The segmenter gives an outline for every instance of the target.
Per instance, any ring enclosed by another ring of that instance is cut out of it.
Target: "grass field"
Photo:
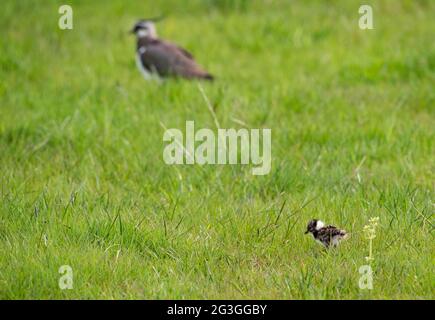
[[[433,227],[435,166],[435,1],[364,1],[373,6],[375,30],[359,30],[358,25],[360,1],[231,1],[227,0],[159,1],[70,1],[74,11],[74,29],[62,31],[58,27],[60,1],[3,0],[0,15],[0,299],[179,299],[183,298],[356,299],[435,299],[435,253]],[[172,80],[161,83],[144,81],[135,65],[135,37],[127,33],[137,19],[163,14],[168,17],[157,26],[161,37],[175,41],[193,53],[198,61],[218,79],[202,85],[223,128],[272,128],[272,170],[267,176],[253,176],[249,165],[168,166],[162,160],[164,126],[183,129],[187,120],[194,120],[197,127],[216,128],[196,82]],[[303,232],[312,217],[347,229],[352,236],[337,249],[325,251]],[[373,246],[373,290],[359,289],[359,267],[367,264],[368,244],[362,231],[371,216],[381,218]],[[73,290],[60,290],[58,284],[62,264],[73,268]]]

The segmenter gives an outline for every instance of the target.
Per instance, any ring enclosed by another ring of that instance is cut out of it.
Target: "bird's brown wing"
[[[344,237],[346,234],[347,233],[343,230],[339,229],[334,226],[328,225],[328,226],[321,228],[318,232],[318,238],[323,242],[329,243],[331,239],[337,236]]]
[[[199,67],[197,63],[194,60],[191,54],[175,45],[165,41],[158,40],[148,44],[146,50],[141,57],[144,64],[147,68],[151,70],[155,69],[160,76],[179,76],[189,78],[206,78],[210,75]]]
[[[327,232],[331,237],[334,236],[340,235],[342,236],[346,235],[346,231],[340,229],[332,225],[327,225],[329,226],[324,227],[326,233]]]
[[[176,46],[178,50],[188,58],[190,59],[194,59],[194,57],[190,52],[183,48],[178,46]]]

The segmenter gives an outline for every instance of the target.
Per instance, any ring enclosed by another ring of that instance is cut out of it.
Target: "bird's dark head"
[[[319,230],[320,229],[324,226],[324,223],[321,221],[317,219],[312,219],[308,224],[306,229],[305,234],[310,233],[314,233],[314,232]]]
[[[135,34],[139,37],[146,37],[157,38],[157,34],[156,30],[155,23],[163,19],[163,17],[156,17],[158,18],[142,19],[136,22],[131,31],[131,33]]]

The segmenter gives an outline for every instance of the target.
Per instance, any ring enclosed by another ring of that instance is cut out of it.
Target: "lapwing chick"
[[[334,226],[330,225],[325,226],[324,222],[317,219],[313,219],[308,223],[307,228],[305,234],[311,233],[316,241],[321,244],[326,248],[332,247],[336,247],[340,242],[348,237],[348,233],[344,230],[338,228]]]
[[[138,21],[134,26],[131,32],[135,34],[137,38],[137,44],[136,61],[137,65],[146,80],[150,80],[154,74],[160,78],[169,77],[178,77],[190,79],[198,79],[213,80],[213,76],[198,65],[193,56],[186,50],[170,42],[160,39],[157,34],[155,23],[158,19],[148,19]]]

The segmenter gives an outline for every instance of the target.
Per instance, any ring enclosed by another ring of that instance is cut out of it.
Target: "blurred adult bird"
[[[137,49],[136,62],[145,79],[151,79],[153,74],[162,77],[178,77],[190,79],[200,79],[213,80],[213,76],[198,65],[191,54],[186,50],[170,42],[158,38],[155,23],[158,19],[148,19],[144,20],[139,20],[134,26],[131,32],[135,34],[137,38]]]

